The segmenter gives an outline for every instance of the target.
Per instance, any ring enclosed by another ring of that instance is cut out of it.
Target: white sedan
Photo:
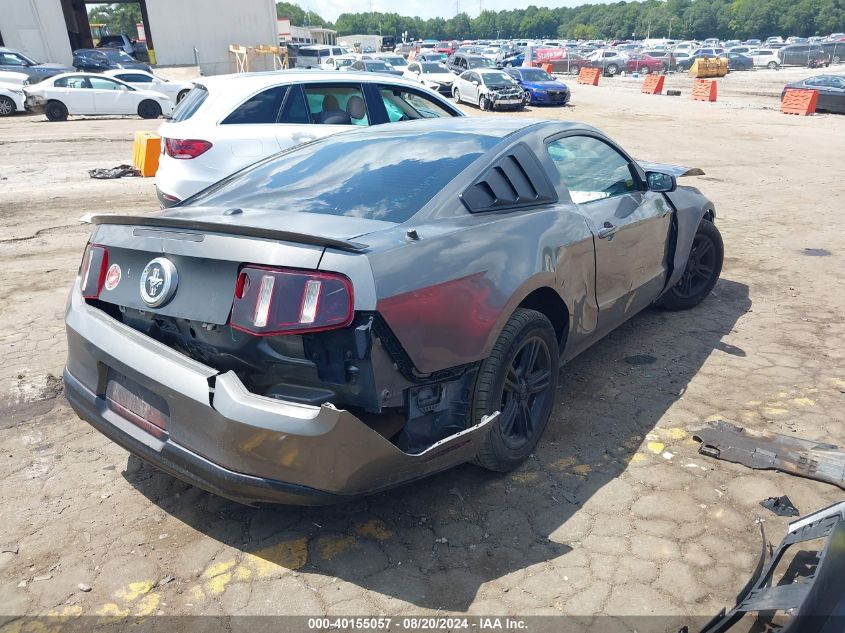
[[[25,97],[23,87],[17,84],[0,81],[0,117],[10,116],[16,112],[23,112],[25,109]]]
[[[62,121],[67,119],[68,115],[127,115],[136,114],[142,118],[154,119],[162,115],[169,115],[174,107],[173,101],[166,95],[159,92],[137,89],[117,79],[93,73],[64,73],[23,88],[27,96],[26,105],[31,109],[44,112],[49,121]]]
[[[142,90],[149,90],[161,93],[167,95],[175,104],[183,99],[193,87],[193,82],[175,81],[168,80],[142,70],[119,69],[104,72],[103,75],[112,77],[124,82],[137,89]]]
[[[509,109],[522,110],[525,105],[525,98],[523,90],[512,77],[500,70],[493,68],[477,68],[464,72],[454,80],[452,91],[456,103],[466,102],[477,106],[483,110],[492,110]]]
[[[440,62],[414,61],[408,64],[403,74],[404,77],[416,80],[420,82],[426,87],[432,90],[448,95],[452,94],[452,86],[456,76],[450,71],[446,65]]]

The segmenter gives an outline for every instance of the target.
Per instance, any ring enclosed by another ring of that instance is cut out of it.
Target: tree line
[[[587,4],[575,7],[545,8],[531,5],[523,9],[496,11],[486,10],[474,18],[463,12],[449,18],[422,18],[382,12],[342,13],[333,25],[311,10],[307,12],[294,3],[277,3],[277,15],[291,18],[292,24],[327,27],[337,30],[339,36],[364,33],[400,36],[405,32],[412,39],[552,38],[569,39],[624,39],[654,37],[678,39],[700,39],[711,37],[730,39],[765,38],[772,35],[797,36],[825,35],[845,29],[845,0],[645,0],[641,2],[619,2],[608,4]]]

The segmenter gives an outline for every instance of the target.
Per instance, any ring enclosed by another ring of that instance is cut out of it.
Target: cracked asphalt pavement
[[[563,368],[552,420],[535,454],[518,471],[501,476],[468,465],[371,498],[329,508],[249,508],[206,494],[142,464],[76,418],[61,395],[61,372],[66,351],[61,315],[89,230],[77,220],[87,212],[138,213],[157,209],[151,179],[90,180],[86,170],[130,162],[134,130],[155,130],[158,123],[133,119],[79,119],[57,124],[29,115],[0,119],[0,287],[4,288],[0,330],[0,615],[130,616],[207,614],[395,615],[441,613],[492,615],[662,615],[666,631],[694,617],[709,617],[731,602],[752,571],[761,546],[754,517],[764,517],[770,541],[779,542],[787,521],[759,507],[759,500],[787,494],[803,514],[840,500],[843,492],[829,485],[775,472],[756,471],[700,456],[691,432],[709,420],[724,419],[746,426],[845,445],[842,414],[845,397],[845,235],[842,210],[845,186],[840,176],[845,117],[779,115],[775,96],[788,72],[773,80],[764,73],[731,74],[721,85],[717,104],[639,94],[638,85],[622,79],[573,88],[573,108],[528,111],[519,116],[583,120],[605,130],[638,158],[702,167],[707,176],[688,180],[713,198],[726,248],[725,271],[711,298],[689,313],[647,310]]]

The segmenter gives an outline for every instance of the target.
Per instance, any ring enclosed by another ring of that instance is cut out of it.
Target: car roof
[[[229,74],[199,78],[196,83],[203,85],[209,90],[224,89],[228,92],[245,91],[250,91],[285,83],[324,81],[334,83],[346,83],[382,81],[388,81],[405,85],[416,88],[420,88],[419,82],[396,76],[383,75],[375,79],[371,73],[359,72],[352,71],[340,73],[322,70],[300,69]],[[375,60],[361,60],[365,61],[377,61]]]

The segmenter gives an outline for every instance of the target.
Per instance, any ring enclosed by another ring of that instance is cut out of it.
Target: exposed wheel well
[[[714,222],[715,218],[715,214],[713,210],[714,209],[707,209],[703,215],[703,219],[705,219],[711,222]]]
[[[519,307],[535,310],[543,314],[548,318],[555,330],[560,349],[562,349],[568,332],[569,311],[564,301],[554,290],[548,287],[543,287],[533,291],[520,303]]]

